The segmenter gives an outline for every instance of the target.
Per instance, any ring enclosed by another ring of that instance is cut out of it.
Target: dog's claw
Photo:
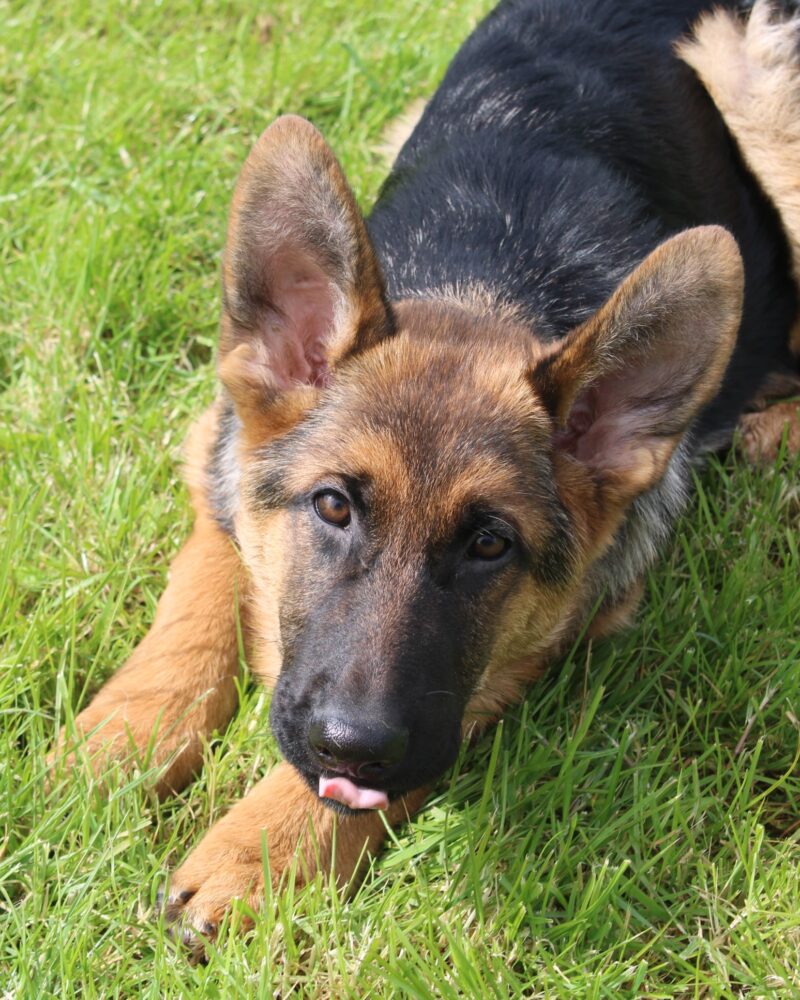
[[[206,949],[206,942],[207,938],[197,931],[190,928],[184,928],[181,932],[180,939],[180,943],[188,952],[188,958],[191,964],[198,964],[205,965],[208,961],[208,955]]]
[[[183,890],[179,892],[166,895],[163,889],[158,891],[156,902],[157,911],[163,913],[166,922],[169,924],[175,923],[181,919],[185,905],[193,896],[194,892],[190,890]]]
[[[185,908],[187,904],[196,893],[191,889],[168,894],[162,889],[157,892],[156,903],[158,911],[163,913],[168,935],[175,942],[187,950],[189,961],[194,964],[205,964],[208,960],[206,949],[207,942],[216,937],[218,925],[215,921],[205,920],[196,925],[192,924]]]

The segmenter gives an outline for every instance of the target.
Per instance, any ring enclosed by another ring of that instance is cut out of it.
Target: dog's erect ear
[[[223,309],[219,373],[238,405],[257,406],[259,394],[267,401],[277,393],[302,386],[324,386],[337,362],[374,344],[393,332],[392,317],[386,299],[383,281],[361,215],[338,162],[319,132],[303,118],[288,115],[275,121],[261,135],[243,166],[233,199],[223,266]]]
[[[555,420],[554,445],[593,472],[600,483],[611,488],[616,499],[624,503],[658,482],[679,440],[719,386],[734,345],[740,320],[743,291],[743,268],[736,241],[724,228],[710,225],[689,230],[664,242],[623,282],[597,314],[567,336],[553,353],[539,361],[529,375],[534,388]]]

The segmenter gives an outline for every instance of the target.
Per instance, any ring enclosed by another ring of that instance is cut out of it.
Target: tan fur
[[[422,806],[428,790],[420,789],[394,802],[385,814],[365,813],[342,818],[323,805],[288,763],[280,764],[204,836],[199,845],[171,877],[167,917],[182,924],[185,938],[198,958],[202,952],[202,936],[212,936],[234,898],[243,900],[257,910],[264,896],[264,847],[268,856],[273,887],[277,888],[294,868],[297,885],[308,882],[319,871],[334,873],[339,886],[347,886],[385,839],[386,827],[399,824],[414,814]]]
[[[171,565],[169,583],[159,602],[153,626],[124,666],[109,680],[75,721],[76,734],[82,738],[79,756],[86,758],[96,775],[101,776],[111,759],[129,768],[144,764],[159,769],[154,789],[162,796],[181,789],[200,767],[205,742],[213,732],[225,726],[236,708],[235,678],[238,672],[237,601],[245,597],[247,581],[237,549],[210,516],[201,484],[206,450],[217,421],[214,407],[203,416],[190,437],[187,458],[196,516],[193,533]],[[51,766],[57,770],[78,765],[76,753],[62,754],[73,746],[72,734],[62,731],[57,748],[51,756]],[[151,758],[146,759],[148,747],[153,747]]]
[[[466,709],[463,727],[465,738],[471,737],[499,719],[507,707],[520,701],[531,684],[540,679],[549,667],[564,651],[587,614],[586,602],[579,590],[570,594],[562,604],[551,603],[549,608],[541,606],[541,594],[535,595],[526,589],[508,610],[504,622],[504,642],[495,649],[491,663]],[[621,601],[597,613],[586,632],[587,638],[602,638],[629,626],[644,593],[644,581],[639,580]],[[531,631],[530,619],[538,617],[537,626],[541,629],[542,615],[549,611],[553,625],[540,641],[537,650],[515,658],[514,641],[529,639]]]
[[[400,151],[410,137],[422,117],[427,103],[422,97],[411,102],[405,110],[387,125],[375,150],[382,160],[387,171],[391,168]]]
[[[644,593],[644,581],[640,580],[635,584],[624,598],[608,608],[601,608],[595,616],[587,630],[586,637],[592,639],[606,637],[631,625]]]
[[[678,55],[694,69],[709,92],[735,138],[746,161],[779,211],[790,245],[795,279],[800,286],[800,18],[782,19],[768,0],[757,0],[748,19],[744,21],[731,12],[717,9],[704,15],[693,29],[692,37],[677,45]],[[798,322],[790,339],[793,351],[800,357],[800,326]]]
[[[472,738],[497,721],[508,707],[520,702],[530,685],[541,677],[559,654],[570,635],[571,616],[567,615],[539,642],[536,650],[514,659],[504,659],[513,643],[507,644],[504,649],[495,650],[491,661],[466,708],[462,725],[462,732],[466,738]],[[514,631],[518,641],[523,631],[527,613],[519,616],[512,611],[506,618],[504,624]],[[551,617],[557,619],[556,608],[550,607]]]
[[[749,460],[755,464],[770,464],[777,458],[785,435],[787,454],[792,455],[800,454],[800,400],[792,400],[775,404],[761,412],[745,414],[739,423],[739,448]]]
[[[280,631],[279,611],[284,594],[285,561],[289,550],[286,512],[273,512],[266,518],[258,522],[240,518],[238,526],[239,543],[249,552],[249,592],[248,619],[257,624],[248,632],[248,654],[250,669],[270,688],[276,683],[281,669],[283,654]]]
[[[243,427],[241,446],[244,451],[261,446],[266,441],[290,429],[317,401],[319,394],[313,387],[296,387],[290,392],[279,392],[271,381],[264,377],[264,370],[268,371],[268,353],[263,344],[242,343],[221,356],[219,364],[219,377],[234,402],[242,419]],[[265,400],[280,400],[280,406],[265,406]]]

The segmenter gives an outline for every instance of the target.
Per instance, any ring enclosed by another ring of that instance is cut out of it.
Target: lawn
[[[44,753],[60,727],[125,659],[148,627],[172,556],[190,526],[187,494],[179,479],[180,443],[191,420],[213,398],[219,255],[234,178],[253,138],[279,112],[294,111],[313,118],[336,148],[364,207],[373,200],[384,168],[376,151],[382,130],[413,98],[430,93],[458,43],[488,4],[312,0],[267,4],[82,0],[0,3],[0,638],[0,997],[109,997],[781,997],[800,996],[800,817],[797,806],[800,783],[800,463],[754,472],[731,457],[711,464],[670,551],[649,579],[647,600],[634,629],[612,641],[580,646],[494,732],[465,754],[415,822],[400,831],[351,900],[343,902],[323,878],[269,901],[250,936],[225,928],[207,967],[189,967],[152,912],[165,873],[277,758],[267,721],[268,698],[241,670],[243,712],[208,750],[205,772],[183,795],[160,804],[147,795],[147,775],[115,781],[103,795],[79,774],[45,792]]]

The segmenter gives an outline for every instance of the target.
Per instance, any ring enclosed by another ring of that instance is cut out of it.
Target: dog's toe
[[[178,891],[171,891],[167,893],[163,889],[159,891],[157,898],[157,911],[163,912],[166,923],[171,924],[181,919],[185,911],[186,905],[192,898],[195,894],[195,890],[186,889]]]
[[[217,936],[218,922],[203,915],[202,910],[195,912],[197,908],[190,905],[196,894],[195,889],[178,889],[167,892],[164,888],[157,893],[156,903],[157,911],[163,915],[170,938],[184,949],[190,962],[204,964],[208,961],[207,944]]]
[[[207,944],[216,938],[217,930],[217,924],[206,920],[200,927],[182,925],[180,931],[180,940],[189,960],[193,964],[206,964],[208,960]]]

